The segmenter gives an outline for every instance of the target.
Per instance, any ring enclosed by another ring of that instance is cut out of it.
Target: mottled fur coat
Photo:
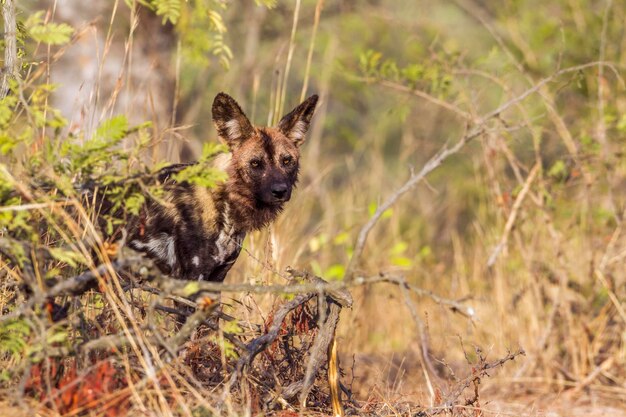
[[[243,241],[247,233],[261,228],[273,222],[291,196],[292,190],[298,179],[300,148],[310,124],[318,98],[314,94],[282,118],[276,127],[261,127],[253,126],[234,99],[223,93],[216,95],[212,108],[213,120],[219,136],[229,146],[230,152],[222,162],[228,177],[227,181],[215,189],[211,189],[186,183],[164,183],[168,190],[162,202],[149,202],[142,210],[139,222],[130,233],[130,246],[154,259],[162,271],[178,278],[192,280],[223,281],[240,253]]]

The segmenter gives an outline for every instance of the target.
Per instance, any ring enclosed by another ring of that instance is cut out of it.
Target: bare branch
[[[112,270],[117,272],[132,265],[147,261],[145,257],[141,255],[134,255],[136,256],[126,257],[114,261],[110,264],[104,263],[93,269],[71,278],[64,279],[47,291],[45,295],[48,297],[55,297],[61,295],[79,295],[87,291],[98,278],[103,276]]]
[[[326,282],[316,276],[320,281],[299,284],[277,285],[268,285],[264,286],[249,284],[230,284],[204,281],[196,282],[183,281],[164,277],[160,277],[156,285],[163,291],[170,294],[183,295],[189,291],[185,288],[190,285],[198,291],[235,293],[274,294],[304,294],[309,293],[326,294],[339,304],[343,306],[350,306],[346,298],[340,295],[349,288],[378,283],[390,283],[396,285],[401,285],[418,295],[430,298],[438,304],[447,306],[453,310],[469,318],[474,318],[475,312],[471,307],[465,306],[459,301],[447,299],[412,284],[407,283],[404,277],[384,274],[372,277],[358,277],[350,281],[342,281]],[[297,274],[306,274],[301,272]]]
[[[349,280],[353,279],[354,273],[362,254],[369,234],[385,211],[395,204],[399,198],[411,190],[424,179],[427,175],[438,167],[450,156],[456,153],[465,146],[468,141],[480,135],[483,131],[482,128],[476,128],[462,138],[451,148],[445,147],[429,160],[418,173],[413,175],[382,204],[377,209],[373,216],[364,225],[361,229],[357,238],[354,251],[347,268],[345,275],[345,279]]]
[[[398,91],[416,96],[425,100],[437,106],[445,109],[468,121],[473,121],[474,117],[469,113],[461,109],[457,106],[446,101],[442,100],[423,91],[408,87],[402,84],[382,79],[369,77],[358,77],[357,80],[367,83],[375,83],[388,88]]]
[[[326,298],[321,309],[327,308],[324,315],[326,316],[321,325],[319,325],[319,329],[309,355],[305,376],[302,382],[299,398],[299,402],[302,408],[306,407],[306,401],[315,379],[319,371],[326,360],[328,349],[335,336],[335,331],[340,317],[341,306],[331,301],[330,298]],[[286,390],[284,397],[289,400],[291,394],[290,389],[294,384],[292,384]],[[295,390],[294,395],[298,391]]]
[[[337,303],[343,307],[351,308],[353,304],[353,300],[352,296],[349,291],[345,288],[339,288],[336,290],[330,290],[326,292],[326,295],[330,297]],[[295,278],[302,278],[306,281],[311,283],[321,285],[325,285],[329,283],[321,278],[308,273],[307,271],[298,271],[288,266],[285,271]]]
[[[202,281],[188,281],[171,278],[162,274],[150,259],[128,248],[119,248],[119,258],[109,263],[104,263],[74,277],[64,278],[52,287],[38,295],[34,303],[41,302],[45,299],[65,295],[79,295],[90,289],[95,281],[112,271],[132,270],[147,281],[151,281],[156,288],[142,286],[141,290],[158,293],[181,302],[189,296],[189,286],[200,292],[274,294],[324,294],[343,307],[351,307],[353,302],[352,297],[348,289],[354,287],[382,283],[401,285],[417,295],[428,297],[440,305],[444,305],[469,318],[473,318],[474,310],[458,301],[447,299],[415,285],[407,283],[404,277],[395,275],[383,274],[371,277],[357,277],[351,281],[341,281],[327,282],[321,278],[304,271],[298,271],[288,266],[286,272],[295,278],[304,279],[304,283],[292,283],[285,285],[270,285],[236,284]],[[23,243],[6,239],[0,239],[0,252],[11,254],[15,245]],[[29,253],[29,246],[24,246],[25,253]],[[29,267],[31,262],[24,262]],[[8,316],[2,316],[3,320]],[[17,259],[12,260],[17,263]]]
[[[495,109],[479,118],[474,120],[474,127],[461,137],[455,145],[449,148],[445,146],[427,162],[417,174],[412,174],[409,179],[380,205],[370,219],[362,226],[357,237],[354,251],[344,276],[348,280],[352,280],[363,252],[369,234],[384,212],[392,206],[404,195],[425,179],[425,177],[437,168],[449,157],[457,153],[469,142],[486,131],[486,123],[533,94],[540,91],[544,86],[564,74],[581,71],[592,67],[605,66],[612,67],[613,63],[597,61],[563,69],[542,80],[516,97],[504,103]]]
[[[420,355],[423,372],[432,398],[435,398],[435,391],[433,387],[429,373],[435,377],[439,377],[430,359],[430,349],[429,336],[426,330],[426,327],[418,314],[414,304],[405,285],[400,285],[399,287],[403,296],[406,305],[417,327],[420,344]]]

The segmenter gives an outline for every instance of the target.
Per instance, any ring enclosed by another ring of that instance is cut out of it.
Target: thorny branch
[[[309,293],[326,294],[343,307],[351,307],[352,300],[348,289],[360,286],[383,283],[388,283],[404,287],[419,296],[428,297],[436,303],[449,308],[469,318],[473,318],[475,314],[473,308],[465,305],[460,301],[447,299],[415,285],[408,283],[404,277],[400,275],[381,274],[377,276],[367,277],[357,277],[351,281],[342,281],[328,282],[305,271],[297,271],[288,267],[287,272],[294,277],[306,281],[301,283],[291,283],[284,285],[272,285],[234,284],[200,281],[186,281],[175,279],[165,276],[156,268],[151,260],[127,248],[119,249],[122,255],[109,264],[105,263],[76,276],[64,279],[45,291],[41,291],[34,302],[40,302],[47,298],[63,295],[78,295],[88,290],[98,278],[103,276],[111,270],[119,273],[128,269],[135,269],[139,277],[153,283],[156,288],[142,286],[142,290],[161,294],[167,297],[188,297],[196,293],[208,292],[270,294],[305,294]],[[9,252],[11,241],[0,239],[0,251]],[[24,262],[24,267],[32,268],[32,263]],[[7,316],[2,316],[0,321],[6,320]]]
[[[467,388],[474,384],[480,383],[481,377],[488,376],[488,371],[495,368],[503,366],[507,361],[512,361],[517,357],[521,355],[525,355],[524,349],[520,349],[515,352],[509,353],[504,357],[492,362],[487,362],[485,358],[479,352],[479,363],[472,367],[472,373],[457,383],[454,388],[435,408],[431,414],[434,415],[450,411],[456,404],[459,398]],[[475,398],[467,402],[470,403],[476,402],[478,398]]]

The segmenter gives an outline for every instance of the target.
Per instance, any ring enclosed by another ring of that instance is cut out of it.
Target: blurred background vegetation
[[[234,96],[255,124],[271,124],[305,97],[316,92],[322,98],[303,150],[301,180],[297,192],[276,225],[247,237],[245,252],[228,277],[228,282],[283,282],[274,274],[289,265],[307,269],[329,280],[343,280],[359,229],[375,212],[377,207],[444,146],[451,146],[478,125],[482,133],[452,156],[382,216],[370,235],[357,275],[402,274],[410,283],[471,307],[474,315],[468,318],[426,297],[415,299],[420,322],[415,323],[398,289],[378,285],[355,291],[356,306],[341,317],[339,344],[345,366],[353,366],[360,395],[414,395],[427,402],[428,386],[443,387],[476,344],[495,357],[522,346],[528,356],[501,370],[492,387],[537,401],[540,395],[563,393],[567,401],[621,403],[626,393],[626,239],[624,227],[626,156],[626,84],[626,2],[614,1],[351,0],[233,1],[212,0],[38,1],[17,2],[19,76],[0,109],[3,186],[7,191],[42,175],[69,189],[76,180],[108,175],[121,178],[144,168],[199,159],[203,144],[216,141],[209,105],[220,90]],[[3,211],[3,233],[18,235],[28,229],[30,211]],[[80,159],[90,144],[104,152],[94,159]],[[121,192],[120,199],[138,207],[142,197]],[[426,345],[433,369],[423,370],[423,349]],[[11,295],[8,289],[0,306],[8,306]],[[489,114],[507,102],[506,111]]]

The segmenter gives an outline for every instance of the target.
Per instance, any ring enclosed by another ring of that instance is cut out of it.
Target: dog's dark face
[[[248,196],[254,200],[254,204],[259,207],[272,207],[279,208],[290,199],[293,186],[297,182],[299,166],[299,147],[303,142],[316,106],[318,97],[313,95],[281,119],[277,127],[256,127],[251,124],[237,103],[228,95],[219,93],[213,104],[213,120],[219,135],[228,145],[232,153],[232,159],[227,170],[230,184],[238,194]]]
[[[249,188],[254,191],[255,198],[258,203],[268,205],[280,205],[290,199],[292,188],[297,180],[299,165],[299,152],[296,145],[277,129],[267,128],[257,128],[251,137],[233,153],[233,163],[237,177]]]

